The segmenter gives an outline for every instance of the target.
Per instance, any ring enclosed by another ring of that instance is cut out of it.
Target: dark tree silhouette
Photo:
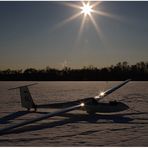
[[[40,69],[38,70],[34,68],[29,68],[24,70],[15,70],[7,69],[2,71],[1,69],[0,72],[0,80],[3,81],[14,81],[23,81],[21,80],[30,81],[107,81],[124,80],[130,78],[133,80],[138,81],[147,81],[148,79],[148,62],[142,62],[144,61],[139,62],[134,65],[129,65],[128,62],[124,61],[125,62],[120,62],[115,65],[112,65],[109,67],[98,68],[91,65],[89,66],[84,66],[83,68],[79,69],[72,69],[69,67],[65,67],[61,70],[53,68],[47,67],[44,69]]]

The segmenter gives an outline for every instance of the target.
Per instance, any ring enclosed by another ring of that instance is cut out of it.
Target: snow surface
[[[104,101],[113,100],[120,100],[128,105],[130,109],[126,111],[108,115],[104,114],[98,114],[91,116],[86,113],[86,112],[78,110],[67,113],[60,116],[57,116],[22,127],[15,130],[12,133],[4,135],[0,135],[0,146],[65,146],[63,147],[70,146],[148,146],[148,82],[130,82],[115,92],[104,99]],[[37,82],[40,84],[29,87],[35,102],[35,103],[40,104],[52,103],[57,102],[62,102],[81,99],[87,97],[91,97],[97,95],[100,91],[105,90],[121,82],[110,82],[105,82]],[[33,83],[31,82],[0,82],[0,129],[27,120],[37,117],[44,113],[53,111],[53,109],[40,109],[38,113],[33,113],[26,114],[25,109],[21,108],[20,103],[20,98],[18,90],[14,90],[8,91],[8,88],[16,87],[18,86]]]

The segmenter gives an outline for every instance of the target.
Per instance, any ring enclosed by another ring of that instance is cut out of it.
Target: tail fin
[[[18,89],[19,87],[20,91],[21,102],[21,106],[28,109],[29,111],[32,107],[33,108],[36,110],[36,106],[33,100],[30,92],[28,88],[28,86],[34,85],[38,83],[34,83],[34,84],[27,85],[14,88],[8,89],[10,90],[14,89]]]

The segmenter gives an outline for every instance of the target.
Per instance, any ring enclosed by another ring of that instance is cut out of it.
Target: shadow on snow
[[[48,123],[39,123],[34,125],[30,125],[18,128],[7,132],[2,134],[2,135],[5,134],[16,133],[14,134],[26,132],[33,131],[41,130],[58,126],[61,126],[70,123],[76,123],[83,122],[83,124],[86,123],[96,124],[95,123],[101,124],[106,123],[104,124],[111,123],[128,124],[148,124],[148,122],[141,123],[137,122],[130,122],[134,120],[134,119],[130,117],[125,117],[128,115],[136,115],[147,114],[147,112],[143,112],[139,113],[124,113],[112,115],[99,115],[101,114],[90,115],[83,113],[85,114],[78,114],[66,113],[60,116],[65,117],[67,118],[59,121],[54,121],[50,123],[50,119]],[[8,123],[9,120],[16,119],[16,118],[24,115],[28,113],[27,111],[18,111],[20,112],[13,113],[4,117],[0,118],[1,123]],[[43,114],[49,113],[47,112],[37,112]]]

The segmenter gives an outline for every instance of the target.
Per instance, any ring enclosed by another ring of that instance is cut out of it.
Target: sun
[[[64,25],[72,21],[78,17],[82,16],[82,22],[81,20],[80,28],[78,32],[77,40],[79,41],[80,38],[83,31],[84,27],[87,23],[86,22],[85,24],[86,20],[90,20],[89,23],[90,21],[93,25],[96,31],[96,32],[99,36],[100,38],[102,35],[101,28],[99,26],[98,21],[95,21],[99,18],[96,16],[102,16],[111,18],[116,19],[118,19],[118,17],[116,18],[117,17],[111,14],[106,12],[99,9],[100,7],[100,5],[101,1],[99,0],[95,2],[90,2],[90,0],[88,2],[84,1],[82,1],[81,0],[80,5],[76,3],[72,2],[64,2],[64,5],[70,7],[75,8],[73,9],[78,9],[78,12],[69,17],[62,21],[58,24],[57,24],[53,30],[59,28]]]
[[[83,13],[85,15],[90,15],[93,10],[92,11],[92,7],[89,3],[85,4],[85,2],[81,8],[82,9],[81,13]]]

